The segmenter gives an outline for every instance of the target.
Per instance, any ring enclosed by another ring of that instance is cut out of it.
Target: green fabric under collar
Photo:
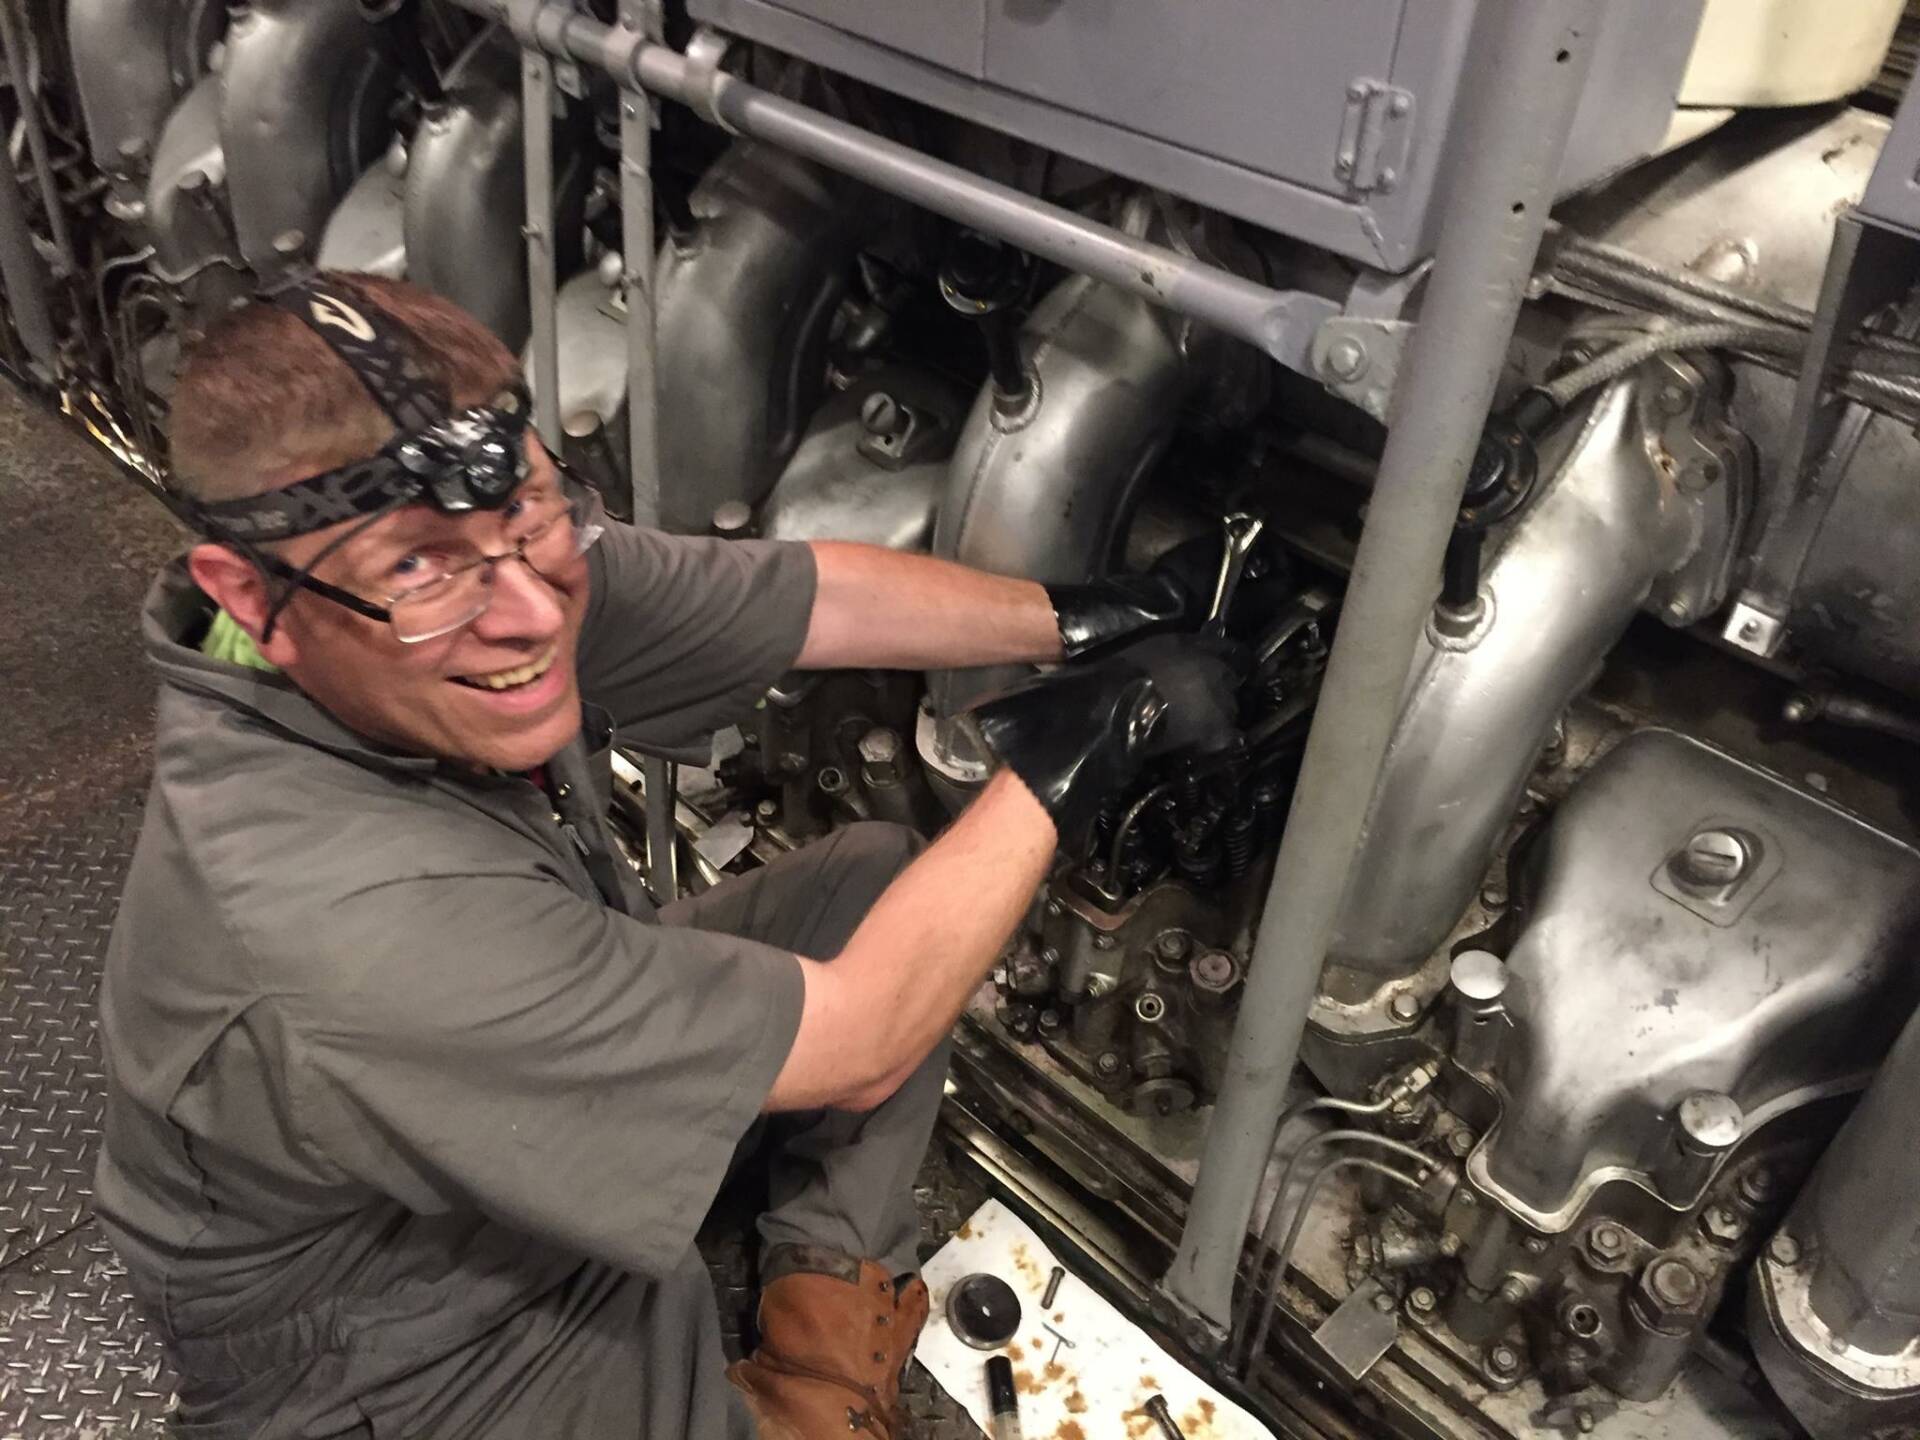
[[[279,669],[262,656],[253,639],[222,608],[216,614],[198,649],[203,654],[218,661],[277,674]]]

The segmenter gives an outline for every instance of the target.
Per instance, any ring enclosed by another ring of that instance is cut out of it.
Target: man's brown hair
[[[271,303],[250,301],[214,324],[187,356],[172,394],[169,432],[173,483],[188,496],[204,502],[241,498],[269,491],[372,454],[394,434],[394,425],[345,362],[302,321]],[[323,278],[347,288],[401,325],[403,347],[425,374],[445,387],[456,409],[486,403],[518,374],[518,361],[491,331],[454,303],[409,283],[369,275],[323,272]]]

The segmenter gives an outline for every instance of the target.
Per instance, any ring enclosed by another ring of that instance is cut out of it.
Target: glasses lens
[[[388,606],[391,628],[403,643],[419,643],[445,635],[476,619],[486,608],[490,598],[491,566],[480,564],[461,569],[394,600]]]

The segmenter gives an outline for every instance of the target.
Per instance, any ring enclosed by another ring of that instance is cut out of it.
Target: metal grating
[[[81,1225],[87,1215],[105,1090],[95,1028],[95,1002],[101,960],[139,818],[137,791],[110,805],[68,817],[46,808],[14,818],[33,838],[15,839],[0,852],[0,1127],[0,1267]]]
[[[173,1391],[159,1344],[137,1312],[123,1269],[95,1225],[90,1223],[0,1272],[0,1440],[96,1440],[160,1436]]]

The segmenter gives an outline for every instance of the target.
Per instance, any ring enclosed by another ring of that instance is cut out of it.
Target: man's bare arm
[[[798,668],[918,668],[1049,661],[1061,659],[1061,639],[1055,612],[1045,588],[1036,582],[990,574],[941,559],[848,542],[812,541],[818,583],[806,638],[797,662]]]
[[[1055,828],[1046,811],[1013,773],[1002,771],[950,829],[888,886],[838,957],[828,962],[801,960],[807,989],[798,1035],[765,1103],[768,1111],[820,1108],[868,1109],[889,1097],[944,1036],[987,974],[1045,875],[1055,848]]]

